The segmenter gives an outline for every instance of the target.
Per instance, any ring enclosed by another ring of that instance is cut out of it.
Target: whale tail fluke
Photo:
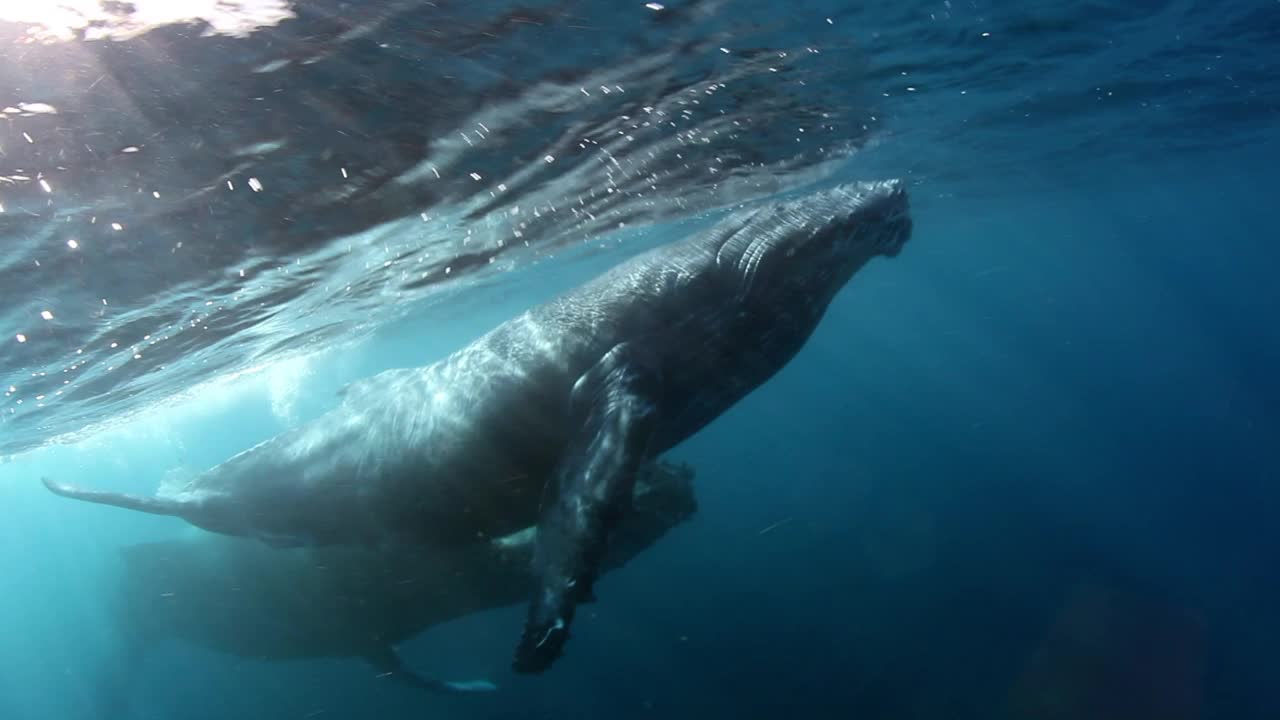
[[[60,496],[83,501],[113,506],[146,513],[171,516],[181,516],[188,507],[181,501],[163,498],[147,497],[114,492],[91,490],[56,482],[46,477],[42,477],[41,481],[48,490]]]

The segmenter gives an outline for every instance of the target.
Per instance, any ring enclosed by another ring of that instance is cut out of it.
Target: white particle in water
[[[120,223],[116,222],[112,222],[114,223],[111,223],[111,228],[116,231],[120,231],[124,228],[123,227]]]
[[[254,192],[258,192],[262,191],[263,187],[260,181],[255,177],[251,177],[248,181],[249,186]]]
[[[25,343],[27,340],[26,335],[20,333],[16,335],[16,340],[20,343]]]
[[[69,239],[66,244],[69,248],[74,249],[78,249],[79,245],[78,241],[74,239]]]
[[[40,314],[43,319],[47,321],[52,320],[54,316],[52,312],[48,310],[43,310]]]
[[[44,179],[40,179],[39,183],[42,189],[47,193],[51,193],[51,187],[48,182]]]
[[[664,5],[660,3],[654,2],[646,3],[645,7],[653,11],[660,11],[664,9]]]

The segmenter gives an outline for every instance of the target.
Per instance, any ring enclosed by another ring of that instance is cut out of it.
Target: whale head
[[[722,223],[715,249],[717,266],[730,273],[744,303],[770,313],[784,312],[796,319],[816,321],[834,296],[863,265],[878,256],[891,257],[898,255],[913,233],[907,193],[901,180],[889,180],[839,185],[792,199],[774,202],[734,216]]]
[[[907,193],[899,179],[840,185],[793,199],[778,201],[743,213],[723,226],[730,230],[722,241],[717,259],[720,264],[733,263],[745,276],[777,271],[789,273],[804,271],[822,274],[823,269],[842,270],[852,263],[856,267],[877,256],[895,257],[910,237],[912,228]]]
[[[910,238],[913,227],[907,194],[903,182],[897,179],[840,186],[798,201],[793,211],[808,217],[810,221],[824,218],[810,236],[799,240],[800,245],[814,245],[818,255],[828,251],[837,259],[851,255],[854,259],[869,259],[876,256],[896,257]]]

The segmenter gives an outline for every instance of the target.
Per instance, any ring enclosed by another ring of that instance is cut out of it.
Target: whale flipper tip
[[[46,476],[42,476],[40,479],[44,487],[52,493],[65,496],[70,496],[75,492],[76,488],[70,485],[58,482]]]
[[[498,690],[498,686],[487,680],[479,679],[481,680],[461,681],[450,681],[445,683],[446,687],[451,691],[461,693],[474,693],[493,692]]]

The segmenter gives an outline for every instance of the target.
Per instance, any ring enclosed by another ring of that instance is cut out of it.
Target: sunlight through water
[[[56,3],[24,0],[0,0],[0,20],[31,25],[26,39],[36,42],[56,42],[77,39],[91,40],[100,39],[125,40],[167,24],[200,22],[206,25],[209,34],[240,36],[285,20],[293,16],[288,0],[131,0],[127,3],[96,0],[60,0]]]

